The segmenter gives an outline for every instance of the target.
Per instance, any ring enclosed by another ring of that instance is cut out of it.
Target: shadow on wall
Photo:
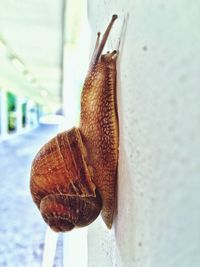
[[[118,173],[118,179],[116,199],[117,205],[114,220],[114,225],[115,245],[115,249],[113,257],[113,261],[117,259],[120,260],[120,264],[118,261],[117,263],[113,262],[114,267],[123,263],[125,267],[130,265],[130,257],[132,257],[131,261],[133,261],[133,248],[132,244],[134,239],[134,215],[133,211],[134,199],[133,189],[134,187],[130,172],[131,168],[129,165],[130,160],[124,147],[122,141],[124,134],[123,135],[124,127],[121,126],[124,125],[124,119],[122,115],[122,105],[121,101],[123,92],[120,90],[122,88],[121,83],[121,75],[117,75],[117,86],[118,90],[117,94],[118,102],[118,112],[120,116],[119,118],[120,132],[119,160]],[[128,12],[125,17],[126,19],[122,27],[123,27],[120,38],[121,39],[120,50],[117,67],[117,73],[121,74],[122,67],[120,63],[123,56],[125,37],[129,16]]]
[[[114,221],[114,228],[116,241],[115,246],[115,254],[116,254],[113,258],[113,260],[117,259],[121,261],[120,263],[118,262],[117,264],[123,264],[123,266],[128,266],[130,263],[130,258],[132,254],[132,258],[131,261],[133,261],[133,248],[132,244],[134,239],[134,219],[133,204],[134,206],[133,182],[131,179],[130,169],[128,157],[125,150],[121,144],[120,151],[120,157],[119,161],[120,163],[118,176],[122,179],[118,179],[117,201],[118,200],[115,218]],[[126,164],[122,163],[126,161]]]

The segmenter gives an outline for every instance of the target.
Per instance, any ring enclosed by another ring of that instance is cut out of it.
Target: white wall
[[[69,129],[79,124],[80,110],[80,96],[82,84],[86,74],[89,60],[88,58],[89,50],[90,34],[87,16],[87,0],[66,0],[65,34],[64,53],[63,88],[63,108],[66,119],[60,128],[63,130]],[[63,267],[87,267],[87,228],[79,228],[63,235]]]
[[[113,13],[117,13],[119,17],[115,24],[110,41],[111,49],[115,49],[124,16],[129,11],[129,19],[124,46],[119,62],[118,87],[118,99],[120,126],[120,149],[118,191],[118,211],[112,231],[106,230],[100,218],[89,227],[88,240],[88,255],[89,267],[110,267],[114,266],[127,267],[198,267],[200,263],[200,86],[200,2],[193,0],[170,0],[166,1],[158,0],[153,1],[143,0],[110,0],[100,1],[88,0],[89,19],[92,29],[93,42],[95,40],[97,31],[104,30]]]

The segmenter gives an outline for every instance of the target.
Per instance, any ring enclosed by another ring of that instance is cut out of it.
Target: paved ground
[[[41,265],[46,227],[45,223],[42,220],[38,211],[32,201],[29,190],[29,181],[31,161],[41,145],[54,135],[57,130],[54,126],[42,126],[31,132],[0,143],[0,267],[40,267]],[[53,266],[58,267],[62,266],[57,263]],[[56,261],[59,262],[58,255]]]

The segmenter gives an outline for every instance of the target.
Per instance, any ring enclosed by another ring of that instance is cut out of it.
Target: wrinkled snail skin
[[[68,131],[63,132],[59,134],[42,147],[36,156],[32,164],[30,186],[32,197],[46,223],[56,232],[62,232],[69,231],[76,227],[81,227],[86,226],[93,222],[101,212],[102,218],[109,229],[112,225],[115,203],[115,192],[117,173],[118,151],[118,121],[116,97],[116,62],[118,53],[115,51],[102,55],[102,51],[107,40],[110,31],[117,16],[113,15],[112,19],[107,28],[103,36],[101,42],[99,33],[88,73],[83,88],[81,100],[81,106],[80,123],[79,128],[75,127]]]
[[[117,173],[118,151],[118,121],[116,101],[116,53],[114,52],[102,56],[100,62],[94,66],[86,79],[82,95],[81,112],[81,118],[80,129],[87,151],[91,151],[88,154],[88,162],[93,168],[94,176],[93,180],[99,191],[102,198],[103,204],[101,215],[108,228],[111,228],[112,224],[115,200],[115,192]]]

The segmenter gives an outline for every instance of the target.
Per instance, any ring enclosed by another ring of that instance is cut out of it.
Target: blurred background
[[[80,92],[88,62],[88,55],[90,40],[90,33],[88,25],[86,1],[75,1],[55,0],[51,1],[27,0],[20,1],[2,0],[0,4],[0,157],[0,204],[0,267],[40,267],[63,266],[63,240],[47,228],[35,206],[32,202],[29,190],[29,182],[31,162],[39,148],[60,130],[73,126],[78,122]],[[71,115],[64,119],[66,113]]]

